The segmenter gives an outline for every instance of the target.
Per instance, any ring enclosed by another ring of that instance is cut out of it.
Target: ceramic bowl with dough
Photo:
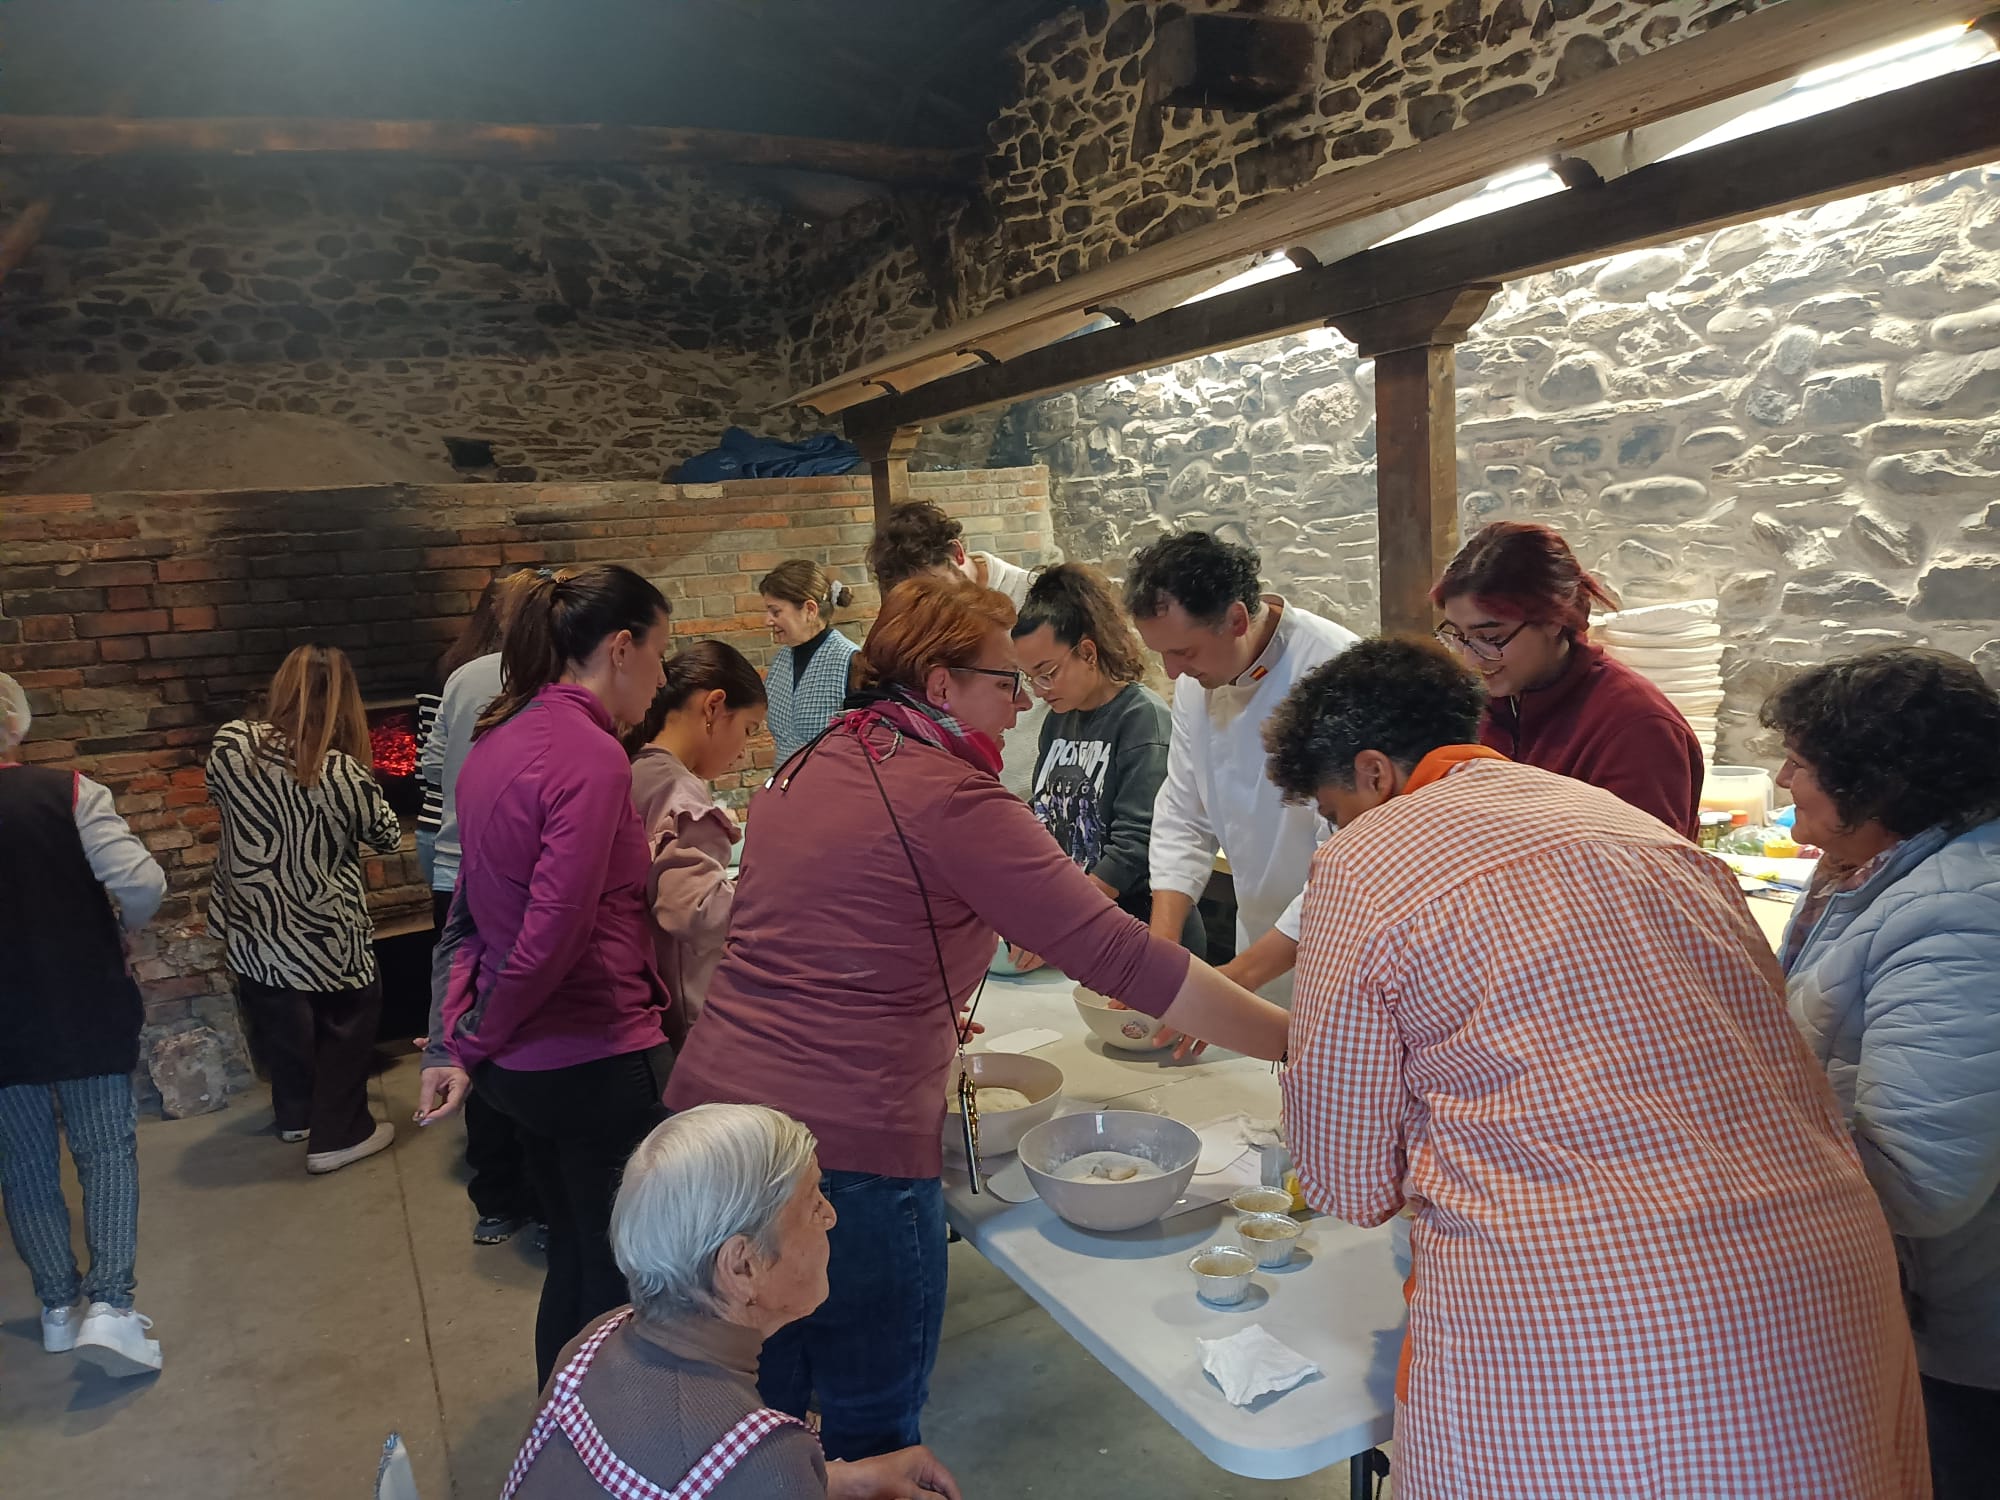
[[[1009,1110],[981,1109],[979,1117],[979,1146],[982,1159],[990,1161],[1016,1151],[1024,1132],[1052,1117],[1063,1087],[1063,1074],[1057,1066],[1041,1058],[1009,1053],[970,1053],[964,1061],[976,1088],[1010,1088],[1029,1098],[1028,1106]],[[960,1118],[951,1106],[957,1091],[958,1069],[955,1065],[947,1073],[947,1112],[942,1133],[948,1159],[962,1166],[964,1157]]]
[[[1073,1000],[1078,1013],[1095,1036],[1108,1047],[1127,1051],[1152,1052],[1152,1039],[1162,1029],[1163,1023],[1136,1010],[1112,1008],[1107,998],[1082,986],[1077,986],[1073,992]]]
[[[1105,1110],[1053,1118],[1033,1127],[1020,1139],[1019,1158],[1038,1195],[1064,1220],[1082,1229],[1106,1232],[1124,1231],[1156,1221],[1170,1210],[1186,1190],[1200,1157],[1200,1138],[1194,1130],[1178,1121],[1141,1111]],[[1073,1181],[1058,1175],[1062,1167],[1079,1156],[1107,1150],[1143,1159],[1160,1168],[1160,1175],[1118,1180]]]

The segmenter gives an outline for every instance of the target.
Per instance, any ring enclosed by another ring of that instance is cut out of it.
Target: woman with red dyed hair
[[[816,1403],[826,1458],[851,1462],[914,1445],[940,1333],[947,1278],[941,1140],[962,1012],[979,991],[999,934],[1088,986],[1189,1034],[1265,1059],[1281,1055],[1289,1018],[1118,908],[1000,782],[1001,740],[1028,702],[1006,595],[950,577],[917,576],[895,586],[861,650],[866,684],[822,735],[790,759],[756,798],[724,954],[665,1093],[674,1112],[715,1101],[769,1105],[805,1123],[818,1139],[822,1191],[834,1210],[826,1301],[765,1341],[757,1369],[763,1401],[799,1417]]]
[[[1588,641],[1592,605],[1618,608],[1617,600],[1601,582],[1580,566],[1562,535],[1545,525],[1499,520],[1475,533],[1449,564],[1430,595],[1446,617],[1436,636],[1483,678],[1488,696],[1480,741],[1517,761],[1568,776],[1610,791],[1689,838],[1696,836],[1703,769],[1700,746],[1686,720],[1656,686]]]

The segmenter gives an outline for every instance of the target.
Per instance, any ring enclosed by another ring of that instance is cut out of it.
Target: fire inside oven
[[[416,735],[417,711],[414,702],[405,701],[370,705],[366,711],[375,773],[394,811],[405,817],[414,817],[421,809],[423,794],[418,765],[421,747]]]

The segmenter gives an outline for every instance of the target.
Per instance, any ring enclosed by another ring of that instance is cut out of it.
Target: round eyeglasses
[[[1057,659],[1055,664],[1038,673],[1028,674],[1027,680],[1031,686],[1039,690],[1045,690],[1052,686],[1067,660],[1075,654],[1075,647],[1066,647]]]
[[[1489,663],[1502,661],[1505,647],[1526,628],[1529,622],[1523,621],[1498,639],[1479,636],[1468,636],[1456,626],[1448,622],[1437,627],[1434,633],[1435,638],[1449,649]]]

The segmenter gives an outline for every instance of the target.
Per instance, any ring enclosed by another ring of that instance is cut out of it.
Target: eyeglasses
[[[950,670],[994,677],[1008,682],[1010,690],[1010,697],[1018,697],[1022,691],[1022,683],[1025,675],[1020,669],[988,669],[969,666],[951,668]]]
[[[1484,662],[1497,662],[1502,659],[1505,647],[1532,622],[1523,621],[1505,635],[1497,639],[1468,635],[1449,622],[1439,626],[1434,632],[1435,638],[1449,649],[1470,655]]]
[[[1027,680],[1030,685],[1038,689],[1047,689],[1052,685],[1068,658],[1075,654],[1075,647],[1066,647],[1058,658],[1056,664],[1041,672],[1028,675]]]

